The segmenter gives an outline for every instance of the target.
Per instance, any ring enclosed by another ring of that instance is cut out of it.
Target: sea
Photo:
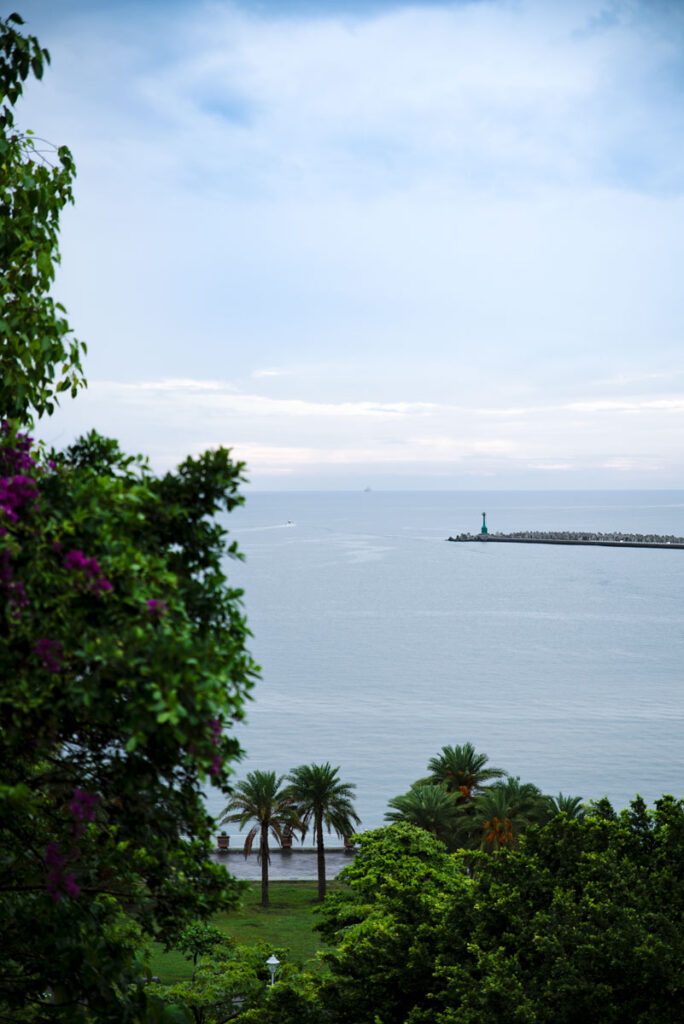
[[[244,506],[232,512],[226,521],[246,560],[226,563],[231,585],[243,588],[252,654],[262,670],[244,723],[235,729],[246,754],[234,778],[256,768],[284,773],[301,764],[330,762],[355,789],[355,806],[365,830],[382,825],[389,801],[427,773],[427,762],[445,746],[471,742],[495,765],[551,794],[577,795],[586,801],[607,796],[618,810],[638,793],[650,804],[665,792],[684,797],[684,550],[447,543],[449,535],[479,531],[484,511],[490,531],[555,530],[684,535],[684,491],[360,492],[249,492]],[[208,809],[218,816],[226,797],[209,790]]]

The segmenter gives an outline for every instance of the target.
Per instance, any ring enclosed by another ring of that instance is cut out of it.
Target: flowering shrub
[[[26,435],[7,423],[0,428],[0,467],[30,469],[29,482],[3,477],[0,550],[0,904],[9,951],[0,962],[0,1010],[61,984],[90,1001],[98,972],[87,958],[78,964],[56,953],[41,958],[44,935],[71,927],[118,971],[132,971],[133,944],[126,956],[115,939],[124,918],[151,932],[172,935],[188,921],[235,897],[238,885],[208,857],[214,827],[198,794],[203,779],[227,791],[227,766],[239,751],[229,726],[240,716],[256,670],[245,649],[246,629],[237,592],[226,587],[222,561],[226,553],[222,529],[208,523],[213,512],[235,506],[240,472],[224,450],[186,461],[177,473],[155,478],[143,462],[126,459],[115,444],[92,434],[63,453],[42,458]],[[130,894],[145,891],[148,899],[137,904]]]

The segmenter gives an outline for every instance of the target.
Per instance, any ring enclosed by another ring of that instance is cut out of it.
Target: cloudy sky
[[[93,425],[165,469],[191,453],[222,443],[247,462],[254,488],[464,488],[681,487],[684,479],[684,3],[653,0],[452,0],[408,3],[366,0],[15,0],[16,7],[53,56],[47,77],[29,87],[17,115],[21,123],[57,144],[69,144],[78,164],[76,204],[63,218],[63,263],[56,290],[78,336],[87,341],[89,389],[40,428],[58,446]]]

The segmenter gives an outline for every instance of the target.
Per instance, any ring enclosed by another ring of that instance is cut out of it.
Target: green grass
[[[216,914],[211,923],[243,945],[262,940],[272,946],[289,948],[292,960],[307,961],[313,958],[318,950],[326,948],[325,942],[313,929],[317,919],[315,914],[317,886],[315,881],[284,882],[274,881],[269,883],[270,907],[264,908],[260,905],[261,893],[260,882],[251,883],[238,910]],[[152,975],[158,975],[165,985],[191,978],[193,965],[179,953],[163,953],[163,946],[155,944],[151,961]]]

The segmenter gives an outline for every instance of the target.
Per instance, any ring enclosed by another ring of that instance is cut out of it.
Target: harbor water
[[[382,825],[388,801],[425,773],[427,761],[445,745],[470,741],[496,765],[547,792],[578,795],[586,800],[607,795],[618,809],[638,792],[650,803],[664,792],[684,796],[684,551],[508,544],[446,544],[447,536],[478,531],[484,510],[491,531],[558,530],[684,535],[684,492],[357,492],[252,492],[227,521],[247,560],[228,564],[230,583],[244,588],[252,651],[263,672],[238,735],[247,755],[235,775],[259,768],[283,773],[302,763],[330,761],[356,789],[356,805],[364,829]],[[208,808],[219,815],[224,798],[210,790]]]

